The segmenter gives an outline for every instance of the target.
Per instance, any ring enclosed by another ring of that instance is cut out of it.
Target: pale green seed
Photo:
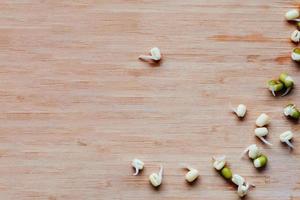
[[[299,54],[300,54],[300,48],[294,48],[293,51],[294,53]]]
[[[253,161],[254,165],[256,168],[260,168],[265,167],[268,161],[268,158],[264,155],[262,155],[260,156]]]
[[[267,82],[269,83],[268,84],[269,90],[276,92],[281,91],[283,88],[283,83],[277,80],[271,80]]]
[[[300,117],[300,113],[296,106],[293,104],[288,104],[284,109],[284,113],[285,115],[290,117],[294,119],[297,119],[297,121]]]
[[[283,84],[284,82],[285,87],[288,88],[293,87],[294,83],[294,81],[291,76],[290,76],[286,73],[281,73],[279,77],[279,79]]]
[[[227,168],[229,167],[224,167],[221,171],[222,176],[226,179],[231,179],[232,178],[232,174],[231,169]]]

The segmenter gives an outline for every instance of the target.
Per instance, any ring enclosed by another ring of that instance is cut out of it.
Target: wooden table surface
[[[290,52],[295,45],[289,41],[290,34],[296,27],[284,21],[284,14],[287,10],[298,6],[297,1],[279,0],[151,0],[1,0],[0,5],[0,156],[0,200],[34,200],[38,199],[55,200],[97,200],[101,199],[144,200],[152,199],[165,200],[194,200],[198,199],[225,200],[237,199],[236,188],[222,179],[211,166],[211,156],[226,154],[233,172],[243,175],[249,181],[257,187],[249,193],[247,199],[280,200],[300,200],[300,126],[288,120],[282,114],[282,107],[289,102],[300,104],[300,66],[290,61]],[[277,76],[285,70],[295,78],[296,87],[289,96],[274,98],[266,88],[266,81]],[[258,144],[269,157],[269,165],[264,171],[256,171],[249,160],[239,158],[243,149],[253,143]],[[269,149],[254,137],[255,120],[262,111],[268,113],[272,119],[268,140],[275,144]],[[154,66],[137,59],[140,54],[145,54],[153,46],[159,46],[165,59],[158,65]],[[183,178],[186,171],[180,168],[180,163],[188,163],[200,171],[201,177],[194,185],[188,185]],[[152,189],[147,177],[153,172],[157,172],[161,163],[165,168],[163,183],[159,190]],[[279,134],[290,129],[295,132],[295,151],[291,152],[279,142]],[[230,111],[230,104],[235,105],[240,103],[247,104],[248,114],[244,121],[238,120]],[[133,158],[139,158],[145,162],[145,170],[135,178],[130,163]]]

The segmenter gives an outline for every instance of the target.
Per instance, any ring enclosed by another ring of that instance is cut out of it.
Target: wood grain
[[[300,67],[289,59],[290,51],[295,45],[289,42],[289,35],[296,27],[284,21],[283,16],[288,9],[298,7],[299,1],[275,0],[184,0],[149,1],[143,0],[1,0],[0,6],[0,200],[33,200],[37,199],[56,200],[140,199],[189,200],[203,199],[220,200],[238,199],[235,187],[225,182],[211,167],[212,155],[226,154],[234,172],[242,175],[257,186],[246,199],[283,200],[300,200],[300,126],[285,119],[282,114],[282,107],[289,102],[300,104]],[[265,87],[267,81],[284,71],[288,72],[295,78],[296,86],[292,93],[284,98],[273,98]],[[247,159],[240,159],[240,154],[246,146],[256,142],[270,158],[267,170],[257,171]],[[266,148],[253,135],[255,118],[264,111],[272,117],[269,140],[275,145],[271,148]],[[164,59],[159,66],[152,66],[136,58],[145,53],[153,46],[161,47]],[[180,169],[179,163],[188,163],[200,171],[201,177],[195,185],[187,185],[184,180],[184,170]],[[148,175],[158,170],[160,163],[166,168],[163,184],[159,190],[154,190],[148,183]],[[296,132],[294,143],[296,150],[291,153],[278,141],[279,133],[289,129]],[[245,103],[249,109],[246,119],[241,121],[231,114],[229,104],[235,105]],[[141,176],[133,177],[130,162],[135,157],[142,159],[147,165]]]

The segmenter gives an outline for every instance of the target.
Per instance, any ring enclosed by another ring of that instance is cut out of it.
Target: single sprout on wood
[[[293,60],[297,62],[299,62],[300,60],[300,48],[294,48],[291,54],[292,61]]]
[[[140,54],[139,59],[146,61],[153,61],[157,62],[161,60],[162,56],[161,55],[160,49],[157,47],[155,47],[150,50],[150,55],[141,55]]]
[[[287,131],[283,133],[280,135],[280,140],[282,143],[286,143],[292,150],[294,147],[292,143],[289,141],[293,139],[293,133],[291,131]]]
[[[134,176],[138,175],[138,174],[141,169],[142,171],[144,167],[144,163],[140,160],[138,159],[134,159],[131,164],[135,169],[135,173],[133,174]]]
[[[256,136],[263,142],[268,145],[272,145],[271,143],[267,141],[264,137],[268,134],[268,129],[266,127],[262,127],[260,128],[256,128],[255,131],[254,130]]]
[[[239,104],[238,107],[233,109],[233,112],[236,113],[237,116],[241,118],[243,118],[245,116],[247,109],[245,105],[243,104]]]
[[[295,43],[299,43],[300,39],[300,31],[299,30],[295,30],[291,35],[290,40],[291,38],[291,41]]]
[[[244,156],[247,152],[248,153],[248,157],[252,159],[254,159],[260,156],[261,154],[260,150],[259,149],[256,144],[253,144],[249,146],[244,150],[243,154]]]
[[[268,82],[268,87],[271,92],[272,92],[273,96],[276,96],[276,92],[278,92],[282,90],[284,86],[283,83],[277,80],[271,80],[269,81]]]
[[[192,182],[198,178],[200,174],[199,174],[198,170],[195,169],[187,165],[182,165],[184,168],[190,170],[186,173],[185,178],[186,181],[191,183]]]
[[[267,114],[263,113],[257,118],[256,123],[256,124],[258,127],[262,127],[268,125],[270,122],[270,118]]]
[[[226,157],[224,154],[223,156],[215,157],[213,157],[213,167],[217,170],[219,171],[220,170],[226,165]]]
[[[290,76],[286,73],[281,73],[279,77],[279,79],[284,85],[286,89],[286,91],[280,96],[284,96],[286,95],[290,92],[294,85],[294,81],[291,76]]]
[[[153,60],[158,61],[161,59],[161,53],[159,48],[157,47],[155,47],[151,49],[150,52],[151,55]]]
[[[297,9],[294,9],[287,11],[285,15],[286,20],[290,21],[291,20],[298,18],[300,15],[299,10]]]
[[[260,168],[265,167],[268,161],[268,158],[264,155],[262,155],[260,156],[253,161],[253,163],[256,168]]]
[[[153,173],[149,176],[149,180],[152,185],[152,186],[157,187],[161,185],[162,181],[163,170],[163,166],[161,165],[159,173]]]
[[[283,112],[285,116],[290,117],[294,119],[298,120],[300,116],[300,113],[296,106],[293,104],[289,104],[284,108]]]

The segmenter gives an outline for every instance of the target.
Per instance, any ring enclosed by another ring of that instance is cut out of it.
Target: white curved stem
[[[274,97],[276,96],[274,89],[275,88],[271,88],[271,91]]]
[[[229,106],[233,113],[236,113],[237,111],[237,109],[232,106],[231,102],[230,101]]]
[[[153,57],[148,55],[141,55],[140,54],[139,59],[147,61],[149,61],[153,60]]]
[[[281,95],[281,97],[285,96],[291,91],[291,87],[287,88],[285,92]]]
[[[133,174],[134,176],[138,175],[139,171],[139,170],[136,166],[135,168],[135,173]]]
[[[288,21],[300,22],[300,19],[292,19]]]
[[[271,146],[273,145],[269,142],[263,137],[259,136],[258,138],[266,144]]]
[[[162,177],[163,171],[163,166],[161,164],[160,170],[158,175],[161,177]]]
[[[249,149],[249,147],[247,147],[243,152],[241,155],[241,159],[242,158],[248,153]]]
[[[286,140],[285,142],[292,150],[294,147],[294,145],[288,140]]]

